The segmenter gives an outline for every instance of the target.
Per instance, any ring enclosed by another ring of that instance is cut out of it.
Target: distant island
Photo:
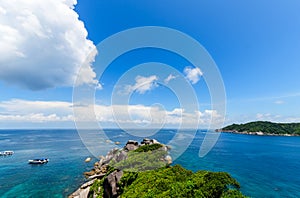
[[[215,131],[220,132],[238,133],[240,134],[261,135],[285,136],[300,136],[300,123],[276,123],[265,121],[257,121],[255,122],[251,122],[243,124],[233,124],[225,127],[221,129],[218,129]]]

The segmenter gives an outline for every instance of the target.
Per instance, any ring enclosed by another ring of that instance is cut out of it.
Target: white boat
[[[48,162],[50,160],[46,158],[42,158],[38,159],[28,160],[28,163],[31,164],[44,164]]]
[[[12,155],[15,153],[12,151],[2,151],[4,152],[0,152],[0,156],[7,156]]]

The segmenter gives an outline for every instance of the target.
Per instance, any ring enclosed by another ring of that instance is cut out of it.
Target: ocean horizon
[[[7,130],[0,130],[0,151],[11,150],[15,152],[12,156],[0,157],[0,197],[66,197],[79,187],[85,180],[83,172],[91,170],[96,159],[89,151],[82,142],[76,130],[72,129],[37,129],[15,130],[11,129]],[[186,151],[178,158],[173,162],[193,171],[202,170],[229,172],[241,185],[241,191],[246,195],[250,197],[300,197],[299,182],[300,184],[300,173],[297,168],[300,167],[300,137],[259,136],[225,133],[221,133],[218,142],[214,147],[205,157],[201,158],[198,155],[200,146],[203,140],[206,130],[198,130],[192,142]],[[141,142],[142,137],[136,138],[119,129],[104,129],[111,142],[106,144],[112,144],[116,141],[120,142],[121,147],[125,145],[128,139],[133,139]],[[162,143],[167,144],[176,133],[176,129],[163,129],[149,138],[154,138]],[[29,159],[39,158],[40,157],[50,158],[49,163],[41,165],[31,165],[27,163]],[[92,161],[87,163],[83,161],[88,157],[92,157]]]

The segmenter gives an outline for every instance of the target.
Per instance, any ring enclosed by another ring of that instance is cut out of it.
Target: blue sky
[[[73,83],[79,68],[93,47],[106,38],[121,31],[131,28],[143,26],[161,26],[176,29],[192,37],[204,46],[216,63],[223,78],[227,99],[226,124],[245,122],[255,120],[267,120],[281,122],[300,122],[299,104],[300,98],[300,53],[300,2],[296,0],[288,1],[240,1],[236,0],[224,1],[200,1],[196,0],[185,2],[177,0],[154,1],[140,1],[136,0],[118,1],[78,0],[77,4],[73,0],[47,1],[42,4],[37,1],[20,3],[6,0],[0,3],[0,43],[0,53],[4,54],[0,60],[0,128],[74,128],[72,120],[72,97]],[[210,98],[206,83],[199,73],[194,77],[200,77],[195,84],[184,71],[188,67],[195,68],[185,59],[168,51],[151,49],[143,49],[126,53],[114,61],[99,80],[95,78],[93,69],[98,63],[91,60],[85,68],[85,75],[81,82],[103,87],[97,90],[96,97],[100,120],[105,127],[114,127],[111,117],[102,112],[109,111],[110,99],[115,83],[131,67],[146,62],[161,62],[172,66],[186,77],[196,92],[199,99],[202,127],[206,126],[207,118],[213,114],[210,108]],[[143,106],[138,110],[145,112],[153,103],[162,103],[169,116],[181,110],[176,95],[165,87],[157,84],[154,74],[139,75],[146,78],[149,86],[143,91],[134,90],[129,104],[135,109],[137,104]],[[138,114],[132,117],[140,119],[142,124],[148,123],[147,115]],[[139,81],[138,74],[126,83],[131,88]],[[176,127],[178,123],[168,123],[169,127]]]

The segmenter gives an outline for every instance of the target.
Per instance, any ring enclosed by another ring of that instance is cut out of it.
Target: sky
[[[119,56],[107,67],[101,76],[97,73],[97,67],[101,67],[101,62],[98,58],[101,53],[96,46],[105,39],[127,29],[146,26],[157,26],[175,29],[193,38],[203,46],[215,62],[220,73],[225,87],[226,101],[225,125],[260,120],[279,122],[300,122],[300,55],[300,4],[298,0],[285,1],[281,0],[245,1],[232,0],[226,1],[197,0],[185,1],[176,0],[152,1],[129,0],[125,1],[107,0],[35,0],[29,1],[1,0],[0,8],[0,129],[27,128],[75,128],[74,120],[87,118],[74,118],[73,90],[81,86],[94,87],[95,94],[93,110],[98,121],[102,127],[118,127],[113,113],[118,113],[119,122],[127,127],[146,126],[159,126],[164,119],[164,127],[179,127],[183,120],[188,121],[187,126],[192,126],[194,122],[199,122],[199,128],[207,128],[211,121],[221,122],[222,114],[212,107],[209,86],[205,79],[209,72],[203,72],[200,66],[193,65],[191,61],[173,52],[161,49],[147,48],[133,50]],[[169,87],[175,82],[193,89],[198,100],[199,108],[192,112],[183,107],[179,95],[188,89],[180,88],[175,92]],[[162,65],[157,66],[154,62],[170,66],[169,71]],[[121,47],[128,41],[120,41],[116,47]],[[138,66],[144,63],[154,63],[147,66],[143,65],[139,71]],[[124,96],[129,97],[128,101],[121,100]]]

